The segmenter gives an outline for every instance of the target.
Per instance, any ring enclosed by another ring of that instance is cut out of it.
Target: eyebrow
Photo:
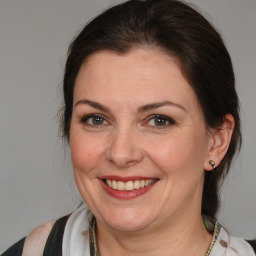
[[[164,101],[162,102],[158,102],[144,105],[138,108],[138,113],[141,113],[153,110],[159,108],[163,106],[171,106],[176,107],[186,112],[187,111],[183,106],[176,103],[174,103],[170,101]],[[102,104],[92,101],[85,99],[84,99],[77,101],[74,106],[76,106],[75,107],[82,104],[88,105],[96,109],[98,109],[104,112],[108,112],[109,113],[111,112],[110,109]]]
[[[88,105],[96,109],[98,109],[104,112],[111,112],[109,108],[99,103],[85,99],[84,99],[77,101],[74,106],[76,107],[77,106],[83,104]]]
[[[171,106],[176,107],[186,112],[187,111],[183,106],[176,103],[174,103],[170,101],[162,101],[164,102],[159,102],[145,105],[138,108],[138,113],[146,112],[152,110],[159,108],[163,106]]]

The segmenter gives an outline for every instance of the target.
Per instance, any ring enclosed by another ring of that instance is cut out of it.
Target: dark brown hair
[[[146,46],[157,49],[168,55],[176,57],[179,61],[181,69],[185,77],[194,90],[203,111],[205,121],[208,127],[221,128],[224,116],[229,113],[234,117],[235,125],[228,151],[224,158],[214,172],[206,172],[202,202],[202,213],[215,217],[219,207],[219,186],[229,170],[233,156],[241,143],[240,121],[239,114],[239,103],[235,88],[235,81],[231,59],[220,35],[204,17],[185,3],[175,0],[131,0],[110,8],[88,23],[70,45],[65,70],[63,87],[64,97],[64,109],[62,123],[64,137],[69,138],[70,123],[72,114],[74,85],[81,66],[88,56],[99,51],[108,50],[123,54],[127,53],[133,49]]]

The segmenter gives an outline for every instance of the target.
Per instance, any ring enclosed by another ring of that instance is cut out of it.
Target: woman
[[[47,223],[35,229],[27,238],[22,240],[7,251],[3,255],[171,255],[231,255],[248,256],[255,255],[253,244],[231,236],[216,220],[216,215],[219,208],[219,185],[228,172],[233,157],[241,142],[239,111],[239,104],[234,85],[234,75],[230,57],[219,34],[201,15],[184,3],[174,0],[147,0],[145,1],[129,1],[109,9],[89,23],[74,40],[70,47],[65,71],[63,89],[64,96],[63,133],[70,145],[75,180],[81,195],[88,208],[83,203],[77,210],[55,222]]]

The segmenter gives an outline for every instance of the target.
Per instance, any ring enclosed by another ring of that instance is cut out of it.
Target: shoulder
[[[55,222],[54,221],[50,221],[37,227],[26,237],[22,239],[16,243],[4,252],[1,256],[14,256],[12,255],[19,256],[42,256],[43,254],[44,247],[48,238],[49,234],[50,234]]]
[[[61,255],[62,245],[63,238],[66,227],[67,222],[71,214],[64,216],[59,219],[55,221],[50,221],[43,224],[34,229],[28,236],[22,239],[5,251],[1,256],[38,256],[47,255],[52,256]]]
[[[46,255],[51,256],[62,255],[62,244],[64,232],[66,227],[66,223],[70,215],[67,215],[55,221],[51,221],[39,226],[30,233],[25,242],[24,248],[22,256],[39,256]]]
[[[248,256],[250,255],[255,256],[255,252],[254,249],[250,243],[249,243],[245,240],[241,238],[233,237],[231,237],[230,246],[230,251],[233,252],[234,255]]]
[[[226,229],[221,226],[219,227],[221,227],[218,235],[210,255],[215,255],[236,256],[254,256],[256,255],[253,247],[252,244],[241,238],[238,238],[231,235]]]
[[[27,237],[24,244],[23,252],[22,256],[41,256],[43,253],[44,248],[49,235],[54,225],[55,221],[49,221],[39,226],[32,231]]]
[[[22,254],[24,244],[25,240],[25,237],[23,238],[13,245],[11,247],[1,254],[1,256],[13,256],[13,255],[17,256],[21,256]]]

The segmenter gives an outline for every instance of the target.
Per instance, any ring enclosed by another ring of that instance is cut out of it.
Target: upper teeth
[[[111,180],[107,179],[106,182],[107,185],[112,188],[116,190],[123,190],[130,191],[135,189],[139,189],[150,185],[155,181],[153,180],[139,180],[123,182],[121,181]]]

